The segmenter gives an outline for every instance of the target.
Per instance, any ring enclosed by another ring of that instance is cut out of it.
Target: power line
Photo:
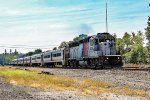
[[[18,44],[20,45],[7,44],[0,44],[0,46],[11,46],[24,47],[44,47],[55,46],[59,46],[57,45],[22,45]]]
[[[0,46],[0,48],[13,48],[20,49],[18,48],[23,49],[50,49],[52,47],[35,47],[37,48],[33,47],[29,48],[31,47],[18,47],[6,46]]]
[[[49,48],[58,46],[60,45],[37,45],[39,46],[35,45],[37,46],[33,45],[19,45],[5,44],[0,44],[0,48],[14,48],[19,49],[17,48],[24,49],[51,49]]]

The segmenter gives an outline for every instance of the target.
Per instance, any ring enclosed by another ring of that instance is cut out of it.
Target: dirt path
[[[15,86],[10,84],[6,82],[4,78],[0,77],[0,100],[31,100],[34,98],[29,94],[21,87]]]

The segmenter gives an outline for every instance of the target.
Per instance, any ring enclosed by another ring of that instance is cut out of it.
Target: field
[[[0,67],[0,76],[3,77],[10,83],[17,86],[22,86],[40,89],[40,91],[47,92],[55,91],[55,93],[67,93],[68,91],[77,97],[78,96],[87,96],[103,98],[108,98],[109,100],[109,97],[105,96],[101,96],[105,94],[110,94],[124,96],[128,96],[134,98],[132,99],[138,98],[142,98],[146,99],[150,98],[150,88],[148,87],[150,84],[149,80],[145,79],[146,80],[142,80],[142,77],[140,76],[137,78],[141,78],[141,82],[142,81],[148,84],[146,85],[141,85],[142,82],[140,84],[137,80],[137,83],[136,81],[132,83],[128,82],[131,77],[132,78],[134,78],[134,76],[130,77],[125,75],[125,73],[127,74],[131,73],[128,71],[124,71],[122,72],[119,70],[114,71],[110,69],[104,70],[100,70],[80,69],[70,69],[52,68],[54,69],[46,68],[23,68],[11,67],[7,66],[9,67]],[[137,72],[135,71],[134,75],[137,76],[139,72],[140,73],[147,74],[148,76],[143,77],[143,79],[149,76],[149,72],[143,72],[145,71]],[[121,73],[116,73],[120,71],[123,74],[119,76],[115,76],[118,74],[118,75]],[[41,71],[47,71],[49,75],[45,73],[41,73]],[[126,77],[130,78],[129,79],[125,81]],[[117,79],[113,81],[112,77]],[[123,79],[121,81],[121,78],[125,78]],[[139,85],[141,87],[138,87],[138,83]],[[118,79],[120,76],[120,80]]]

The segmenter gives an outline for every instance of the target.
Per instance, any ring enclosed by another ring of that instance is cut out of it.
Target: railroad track
[[[123,70],[137,70],[146,71],[150,71],[150,67],[122,67]]]
[[[150,67],[145,67],[147,68],[143,67],[124,67],[112,68],[108,68],[110,67],[103,69],[96,69],[99,70],[122,70],[133,71],[137,71],[135,70],[140,71],[150,71]],[[43,67],[16,67],[19,69],[25,70],[23,69],[28,70],[29,70],[33,68],[33,69],[37,69],[36,68],[41,70],[42,71],[47,67],[41,68]],[[57,68],[62,69],[84,69],[82,68],[66,68],[58,67],[54,67],[56,68],[51,68],[53,69]],[[86,67],[85,70],[87,69]],[[49,69],[51,69],[50,67]]]

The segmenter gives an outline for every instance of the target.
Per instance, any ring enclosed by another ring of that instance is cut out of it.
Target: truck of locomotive
[[[115,38],[110,34],[108,33],[99,33],[96,35],[90,36],[84,39],[78,41],[72,42],[69,45],[69,47],[63,48],[58,50],[54,50],[31,56],[17,59],[13,60],[11,64],[13,65],[26,66],[50,66],[54,67],[55,66],[70,67],[74,68],[79,67],[98,68],[103,68],[107,66],[111,67],[114,66],[120,66],[123,64],[121,55],[118,55],[116,48]]]

